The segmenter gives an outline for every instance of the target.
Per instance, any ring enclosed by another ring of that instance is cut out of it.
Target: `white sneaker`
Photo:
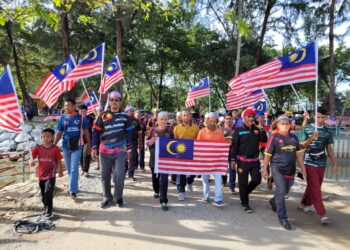
[[[188,184],[187,186],[188,192],[192,193],[193,192],[193,188],[192,184]]]
[[[184,201],[185,199],[185,193],[179,193],[178,196],[178,200],[180,201]]]
[[[330,219],[326,216],[323,216],[320,221],[321,221],[321,224],[326,224],[330,223]]]

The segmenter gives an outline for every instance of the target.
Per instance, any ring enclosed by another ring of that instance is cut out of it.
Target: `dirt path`
[[[58,179],[58,189],[54,202],[55,211],[60,217],[55,230],[43,232],[31,235],[19,235],[12,232],[11,225],[15,220],[38,213],[41,209],[40,196],[33,196],[38,192],[37,182],[10,188],[7,192],[1,193],[0,208],[0,249],[7,249],[121,249],[264,249],[348,249],[350,244],[348,233],[350,226],[350,209],[349,184],[343,184],[327,181],[324,186],[326,203],[332,223],[327,226],[320,225],[318,216],[307,216],[295,210],[304,188],[304,183],[296,183],[287,202],[288,213],[294,230],[289,232],[281,228],[275,213],[270,208],[267,202],[272,193],[266,190],[265,183],[261,184],[257,190],[251,197],[251,204],[256,213],[251,214],[245,214],[239,205],[239,197],[231,194],[225,188],[224,193],[225,208],[217,208],[212,205],[200,201],[202,188],[200,179],[195,179],[195,189],[193,193],[187,193],[187,199],[183,202],[178,202],[176,188],[173,184],[169,184],[169,212],[161,211],[158,201],[154,199],[149,170],[145,173],[136,172],[137,182],[126,180],[124,200],[126,205],[122,208],[113,207],[103,210],[98,207],[101,200],[101,187],[99,174],[92,165],[92,176],[88,178],[80,178],[80,191],[76,203],[66,195],[66,178]]]

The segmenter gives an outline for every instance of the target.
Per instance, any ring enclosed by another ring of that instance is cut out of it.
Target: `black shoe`
[[[291,230],[292,229],[291,225],[287,219],[283,219],[285,220],[281,220],[280,222],[283,228],[285,228],[287,230]]]
[[[273,211],[276,212],[277,212],[277,208],[275,203],[272,198],[271,200],[270,198],[269,203],[270,204]]]
[[[76,193],[71,193],[70,196],[72,199],[76,199],[77,198]]]
[[[159,193],[154,193],[153,197],[156,199],[160,198],[159,197]]]
[[[161,209],[164,211],[168,211],[168,208],[167,203],[161,203]]]
[[[108,199],[107,199],[102,202],[101,203],[101,208],[107,208],[113,203]]]
[[[123,199],[122,198],[118,198],[116,203],[118,207],[122,207],[123,205]]]
[[[243,205],[242,207],[245,212],[248,213],[252,213],[253,212],[252,208],[248,205]]]

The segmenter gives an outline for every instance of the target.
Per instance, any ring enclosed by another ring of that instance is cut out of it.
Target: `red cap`
[[[255,115],[256,117],[256,113],[254,109],[252,108],[248,108],[246,109],[241,113],[241,117],[244,118],[244,116],[251,115]]]

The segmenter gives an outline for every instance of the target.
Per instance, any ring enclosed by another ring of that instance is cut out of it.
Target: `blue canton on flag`
[[[210,94],[210,88],[209,77],[206,77],[202,79],[194,86],[193,86],[188,94],[188,98],[191,99],[195,99],[201,97],[206,96]]]
[[[99,107],[99,103],[96,95],[94,91],[93,91],[89,94],[89,98],[88,100],[85,104],[87,107],[87,114],[93,113],[94,110],[98,107]]]
[[[193,150],[194,144],[193,140],[180,139],[176,139],[162,138],[159,145],[160,149],[159,153],[159,157],[171,158],[184,159],[193,159]]]
[[[267,108],[266,101],[260,101],[254,104],[254,108],[258,116],[262,116],[266,111],[267,113]]]

